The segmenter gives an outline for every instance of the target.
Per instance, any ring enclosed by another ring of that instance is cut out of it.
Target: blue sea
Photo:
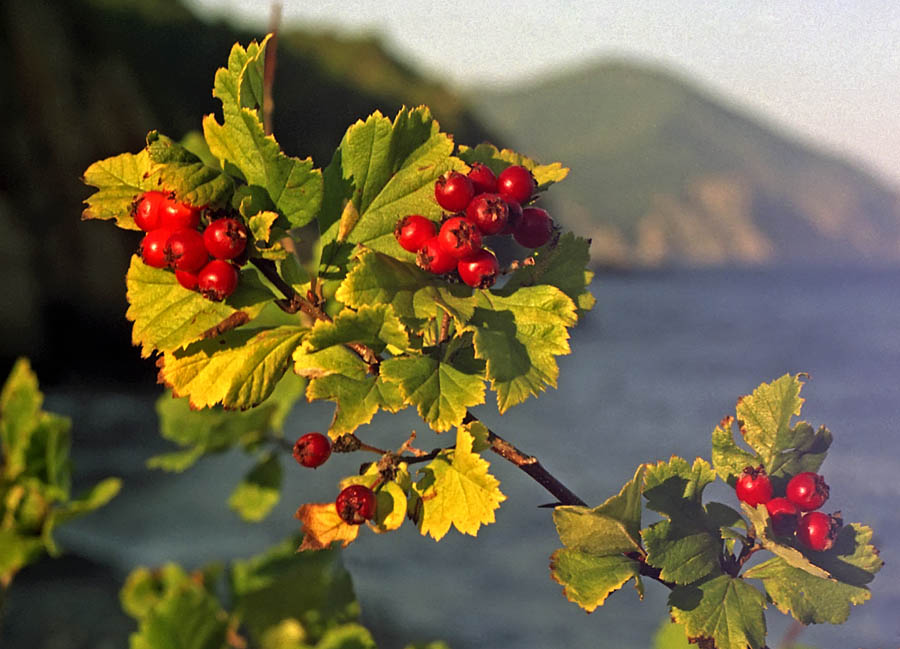
[[[709,458],[710,432],[723,416],[734,412],[736,398],[785,373],[808,372],[803,419],[830,427],[836,439],[822,471],[832,490],[826,510],[842,510],[845,520],[871,524],[886,565],[871,585],[872,601],[853,609],[848,624],[813,626],[800,633],[799,642],[822,648],[900,648],[900,289],[900,271],[796,270],[687,271],[599,276],[592,288],[598,304],[572,334],[572,354],[561,359],[559,387],[500,416],[492,402],[475,410],[490,427],[532,455],[588,503],[598,504],[617,491],[640,463],[678,455]],[[649,581],[643,603],[629,585],[590,615],[565,600],[548,571],[548,557],[559,545],[548,509],[537,507],[553,499],[521,471],[488,454],[507,499],[498,512],[496,524],[481,529],[477,539],[452,532],[440,544],[421,536],[410,526],[392,535],[363,534],[345,553],[345,562],[354,579],[366,623],[375,628],[381,647],[403,646],[406,641],[443,638],[455,649],[647,648],[665,615],[666,588]],[[86,443],[76,454],[77,469],[91,479],[114,473],[127,477],[124,492],[104,510],[71,525],[59,538],[67,549],[110,566],[122,576],[133,567],[177,560],[193,566],[215,558],[248,556],[296,531],[293,512],[301,502],[332,499],[337,478],[355,472],[360,458],[339,456],[315,472],[289,470],[282,502],[264,524],[241,524],[224,502],[250,462],[238,452],[208,459],[176,478],[142,470],[145,458],[162,450],[153,419],[153,395],[71,390],[48,394],[47,407],[74,416],[76,450],[82,429]],[[358,435],[375,444],[396,445],[411,428],[419,431],[419,447],[430,448],[446,442],[433,437],[413,412],[380,416]],[[318,403],[294,411],[289,434],[327,428],[332,408]],[[770,646],[777,647],[789,624],[772,606],[767,613]],[[715,485],[706,494],[733,504],[733,494]]]

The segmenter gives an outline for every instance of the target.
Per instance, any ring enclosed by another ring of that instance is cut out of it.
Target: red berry
[[[812,472],[804,472],[793,476],[786,486],[786,496],[802,511],[809,511],[817,509],[822,506],[829,496],[829,488],[822,476]]]
[[[155,191],[145,193],[134,202],[132,210],[132,215],[136,225],[141,229],[148,232],[160,228],[162,218],[161,207],[167,196],[163,192]]]
[[[179,284],[186,289],[191,290],[196,290],[198,283],[198,278],[197,274],[182,270],[175,269],[175,276]]]
[[[434,222],[418,214],[414,214],[403,217],[397,224],[393,233],[401,247],[410,252],[417,252],[424,244],[429,239],[433,237],[437,234],[437,227]]]
[[[437,236],[443,250],[457,259],[468,257],[481,248],[482,244],[482,238],[481,233],[477,226],[466,218],[461,216],[456,216],[448,219],[443,223]]]
[[[160,228],[149,232],[145,235],[141,243],[141,257],[146,265],[156,268],[165,268],[169,265],[166,258],[165,249],[166,242],[173,232],[171,229]]]
[[[165,244],[165,256],[169,265],[177,270],[182,270],[192,273],[196,273],[205,266],[209,259],[203,236],[197,230],[189,229],[181,229],[173,232]]]
[[[830,515],[814,510],[803,515],[798,524],[796,534],[799,541],[804,547],[814,551],[826,551],[833,546],[842,523],[841,517],[837,514]]]
[[[537,248],[548,242],[553,232],[553,222],[546,210],[536,207],[530,207],[523,210],[513,232],[514,239],[522,246],[528,248]]]
[[[532,195],[536,187],[536,184],[533,176],[529,170],[523,166],[517,165],[513,165],[503,170],[498,177],[498,192],[504,200],[517,202],[521,204],[527,201]]]
[[[455,269],[458,261],[454,256],[448,253],[441,247],[438,236],[433,236],[424,243],[417,253],[416,261],[418,266],[423,269],[435,274],[443,274]]]
[[[459,261],[457,267],[460,277],[465,284],[472,287],[485,289],[493,285],[499,271],[499,264],[494,254],[487,250],[482,248],[470,256]]]
[[[475,194],[486,193],[496,193],[498,189],[497,178],[493,171],[485,164],[478,162],[473,162],[467,175],[472,182],[475,189]]]
[[[217,259],[229,260],[234,259],[242,254],[246,248],[248,237],[247,228],[236,218],[221,218],[211,222],[203,232],[203,239],[205,247],[209,254]]]
[[[305,467],[315,468],[323,464],[329,457],[331,453],[331,445],[329,439],[323,434],[316,432],[311,432],[305,434],[298,438],[293,447],[293,456],[298,463]]]
[[[764,504],[771,500],[773,495],[773,488],[770,480],[762,466],[756,468],[746,467],[738,479],[735,487],[737,496],[741,501],[754,508],[759,504]]]
[[[521,219],[523,214],[523,210],[520,204],[514,201],[505,201],[508,209],[508,217],[507,224],[501,234],[513,234],[514,231]]]
[[[188,204],[177,201],[172,194],[164,198],[160,207],[161,216],[160,226],[173,229],[197,229],[200,222],[200,216],[199,209]]]
[[[434,192],[435,198],[441,207],[450,212],[458,212],[463,211],[474,196],[475,192],[473,183],[467,176],[455,171],[449,171],[436,180]]]
[[[504,230],[508,222],[509,212],[508,205],[495,193],[483,193],[476,196],[469,204],[466,209],[466,217],[478,226],[479,230],[484,234],[489,235],[497,234]]]
[[[239,272],[234,265],[226,261],[217,259],[209,262],[198,272],[198,284],[197,288],[204,297],[213,301],[221,301],[233,294],[238,284]]]
[[[373,518],[375,513],[376,497],[372,489],[360,484],[355,484],[347,487],[340,492],[335,501],[336,510],[341,519],[345,522],[352,525],[359,525]]]
[[[784,497],[777,497],[765,502],[775,533],[780,536],[789,535],[795,531],[799,516],[799,511],[795,504]]]

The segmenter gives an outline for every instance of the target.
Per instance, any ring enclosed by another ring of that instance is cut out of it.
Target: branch
[[[558,500],[553,506],[568,505],[586,506],[586,503],[546,470],[534,456],[527,455],[510,443],[492,431],[488,428],[488,440],[491,445],[491,450],[518,467],[536,481]],[[468,411],[462,423],[471,423],[479,420]]]

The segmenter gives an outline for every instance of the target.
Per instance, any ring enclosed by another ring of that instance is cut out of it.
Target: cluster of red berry
[[[521,207],[532,199],[536,187],[534,178],[528,169],[520,165],[509,166],[496,176],[490,168],[480,163],[473,163],[467,176],[455,171],[446,173],[437,180],[434,190],[436,202],[449,213],[440,225],[418,214],[405,216],[397,223],[394,233],[401,247],[417,254],[417,265],[435,274],[444,274],[455,270],[465,284],[478,288],[487,288],[493,285],[499,272],[499,264],[494,253],[483,246],[483,236],[510,234],[521,245],[528,248],[537,248],[545,244],[553,235],[554,225],[547,211],[535,206]]]
[[[201,209],[177,200],[174,195],[158,191],[143,193],[133,204],[131,214],[137,226],[146,233],[139,248],[143,263],[155,268],[172,268],[178,281],[184,288],[198,291],[209,300],[222,301],[233,293],[239,281],[239,269],[235,264],[245,252],[248,236],[246,227],[236,218],[228,217],[211,220],[206,227],[201,228]]]
[[[358,484],[354,484],[343,489],[336,498],[335,505],[337,513],[344,522],[353,525],[359,525],[375,517],[376,497],[374,491],[368,487]],[[316,468],[324,463],[331,455],[331,445],[329,439],[323,434],[316,432],[311,432],[303,435],[296,441],[293,447],[293,456],[300,465],[310,468]]]
[[[802,472],[792,477],[787,483],[784,496],[775,497],[772,483],[762,466],[754,468],[748,466],[743,471],[736,484],[736,493],[739,499],[753,507],[764,503],[772,520],[774,532],[780,536],[794,535],[803,546],[813,551],[825,551],[832,547],[842,524],[840,513],[826,514],[817,510],[828,500],[830,490],[822,476],[813,472]]]

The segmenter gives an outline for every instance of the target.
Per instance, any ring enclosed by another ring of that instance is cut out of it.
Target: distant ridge
[[[748,266],[788,264],[893,265],[900,263],[900,198],[868,174],[837,157],[817,151],[664,69],[619,60],[598,62],[545,81],[502,92],[480,92],[469,96],[475,112],[510,144],[544,161],[559,160],[573,169],[568,180],[552,193],[554,212],[569,228],[593,238],[592,259],[598,266]]]

